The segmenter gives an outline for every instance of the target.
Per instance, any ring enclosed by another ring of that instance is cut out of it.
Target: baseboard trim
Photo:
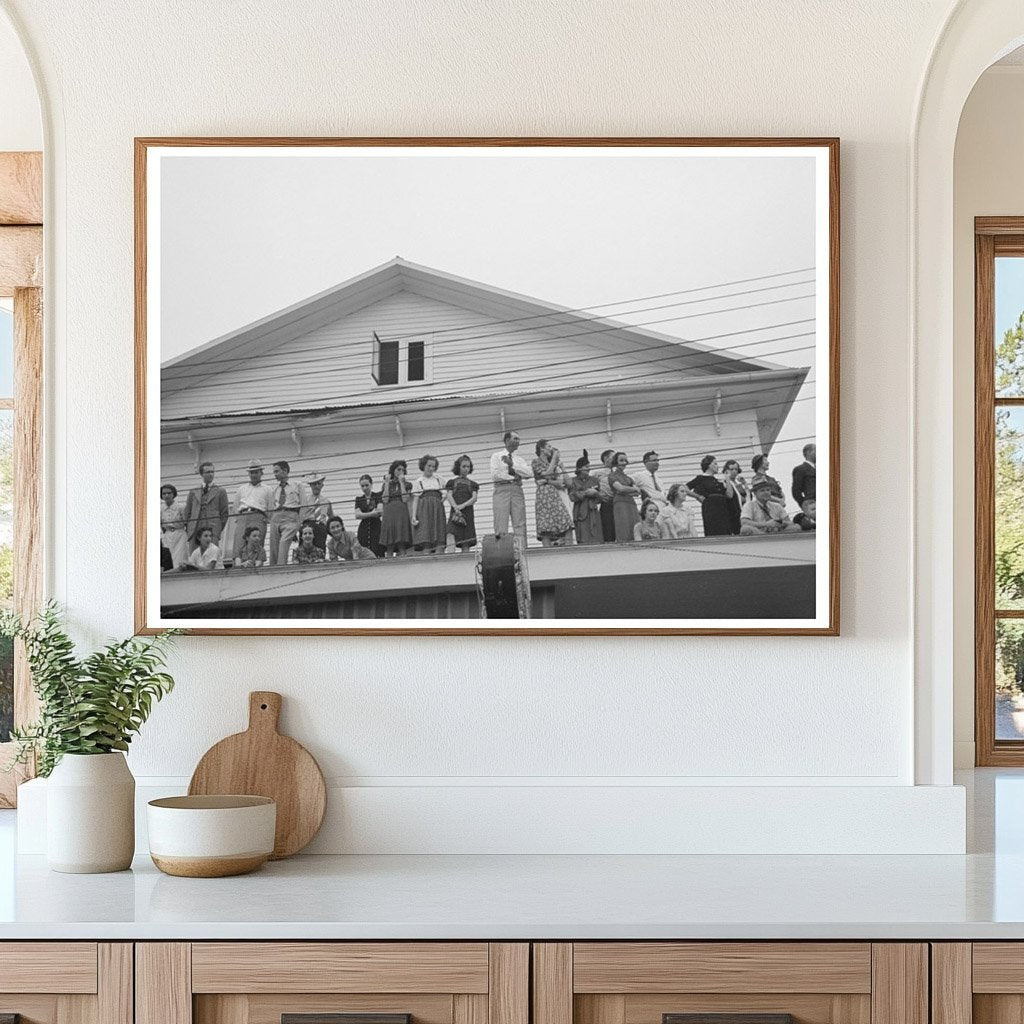
[[[445,786],[333,786],[329,789],[327,817],[319,834],[306,852],[313,854],[705,854],[963,854],[966,850],[966,804],[964,787],[892,786],[811,787],[719,786]],[[45,853],[45,780],[32,780],[19,791],[18,851],[25,855]],[[148,850],[144,809],[148,800],[185,791],[186,779],[172,786],[166,778],[155,786],[140,778],[137,789],[137,850]]]

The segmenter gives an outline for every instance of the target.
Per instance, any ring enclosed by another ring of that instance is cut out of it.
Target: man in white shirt
[[[775,500],[772,490],[772,485],[766,478],[753,483],[752,487],[753,497],[744,505],[741,515],[741,536],[752,536],[769,534],[801,532],[801,527],[791,521],[783,505]]]
[[[492,454],[490,461],[490,475],[494,488],[493,511],[494,533],[499,536],[507,531],[510,518],[514,534],[519,536],[525,546],[527,539],[526,506],[522,483],[533,476],[532,469],[523,458],[515,454],[520,445],[520,437],[513,431],[507,431],[504,436],[504,448]]]
[[[660,482],[655,478],[660,466],[660,455],[654,451],[649,451],[643,455],[644,468],[631,473],[635,485],[641,488],[642,498],[654,501],[657,506],[659,514],[667,508],[669,504],[666,493],[662,490]]]
[[[281,460],[274,463],[273,468],[276,483],[272,490],[272,507],[268,531],[269,541],[268,560],[270,565],[288,565],[289,550],[297,535],[300,524],[300,513],[303,507],[312,504],[308,490],[303,484],[290,481],[290,466],[287,461]]]
[[[225,544],[225,550],[230,551],[237,562],[246,532],[251,525],[259,530],[260,543],[264,544],[273,500],[271,489],[262,482],[264,467],[258,459],[251,459],[248,466],[249,483],[241,484],[237,491],[233,527],[234,538],[230,548]]]
[[[301,522],[313,521],[314,525],[314,545],[322,550],[326,551],[326,545],[328,534],[327,521],[334,513],[332,504],[322,491],[326,477],[324,473],[314,473],[307,474],[305,482],[309,493],[310,504],[301,509]]]

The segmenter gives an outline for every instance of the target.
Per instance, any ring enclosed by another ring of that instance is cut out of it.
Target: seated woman
[[[315,533],[314,526],[309,523],[304,523],[299,531],[297,547],[292,551],[291,564],[310,564],[325,562],[325,552],[316,546],[314,541]]]
[[[659,511],[656,501],[649,499],[642,504],[639,522],[634,525],[633,540],[639,542],[664,539],[658,519]]]
[[[667,496],[669,505],[659,512],[658,521],[665,539],[676,539],[694,536],[692,517],[690,511],[684,508],[686,493],[685,485],[677,483],[670,486]]]
[[[243,533],[243,542],[237,557],[237,564],[242,567],[253,568],[263,565],[266,559],[266,554],[260,528],[256,526],[248,526]]]
[[[329,535],[327,542],[327,561],[348,561],[372,559],[376,558],[374,553],[360,544],[356,536],[345,530],[341,517],[333,516],[327,520],[327,527]]]
[[[208,527],[202,527],[199,532],[197,538],[198,545],[181,568],[206,571],[217,568],[220,558],[220,550],[213,540],[213,530]]]

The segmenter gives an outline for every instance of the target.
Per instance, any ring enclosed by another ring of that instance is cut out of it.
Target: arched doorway
[[[914,502],[916,763],[914,776],[919,784],[943,785],[952,782],[954,697],[954,635],[962,644],[967,626],[954,615],[956,588],[974,584],[954,575],[954,553],[965,540],[956,538],[956,517],[948,486],[954,475],[953,381],[954,377],[954,232],[953,221],[954,149],[962,110],[979,76],[1000,56],[1024,42],[1024,10],[1017,0],[964,0],[953,10],[941,33],[923,78],[911,142],[911,250],[914,263],[910,282],[914,371]]]

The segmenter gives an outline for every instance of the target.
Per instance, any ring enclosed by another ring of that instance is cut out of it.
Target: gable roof
[[[243,351],[247,357],[268,353],[285,343],[403,290],[505,321],[524,318],[532,328],[558,330],[576,326],[591,334],[597,330],[611,341],[619,341],[626,346],[639,345],[648,350],[661,344],[678,360],[681,353],[693,356],[692,372],[698,376],[709,375],[707,353],[714,353],[714,374],[787,369],[782,365],[628,324],[533,298],[397,258],[162,363],[161,386],[166,395],[187,388],[197,368],[222,365],[223,360]],[[680,361],[680,370],[688,369],[685,358]]]

